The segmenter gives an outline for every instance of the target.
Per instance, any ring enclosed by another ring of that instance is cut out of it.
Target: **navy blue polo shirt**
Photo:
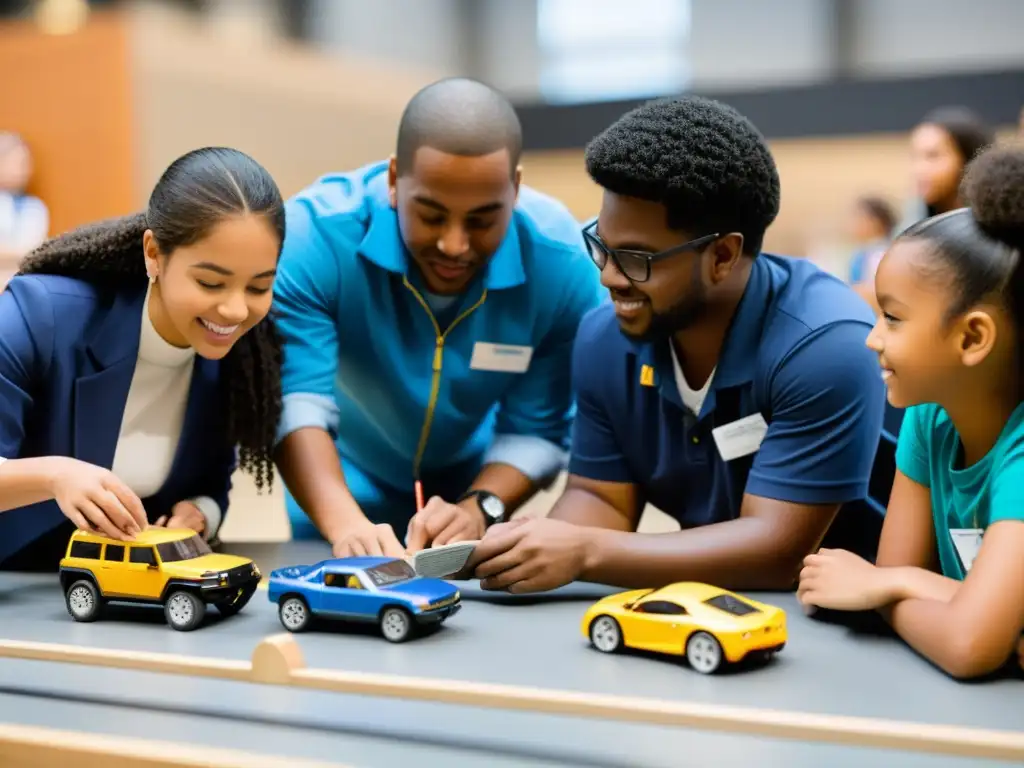
[[[600,481],[635,484],[642,499],[675,518],[684,529],[738,518],[744,493],[801,504],[832,504],[866,499],[882,431],[887,399],[876,354],[864,345],[875,319],[868,305],[845,284],[806,261],[762,254],[756,258],[699,415],[685,408],[677,386],[670,343],[635,342],[621,333],[611,304],[593,309],[581,323],[574,350],[574,376],[578,407],[573,436],[569,473]],[[723,460],[711,431],[759,412],[768,426],[759,448],[744,456]]]

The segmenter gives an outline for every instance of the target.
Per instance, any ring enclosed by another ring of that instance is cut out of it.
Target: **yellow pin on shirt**
[[[641,385],[650,387],[654,387],[654,370],[652,366],[646,364],[641,366],[640,379]]]

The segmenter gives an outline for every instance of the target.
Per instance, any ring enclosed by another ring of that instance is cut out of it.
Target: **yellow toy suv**
[[[255,564],[247,558],[214,553],[203,538],[190,529],[151,528],[139,533],[133,541],[121,541],[81,530],[72,534],[65,557],[60,561],[60,580],[70,615],[78,622],[96,621],[106,603],[162,605],[168,625],[177,630],[188,631],[199,627],[205,616],[207,604],[213,604],[224,617],[233,616],[248,603],[262,577]]]

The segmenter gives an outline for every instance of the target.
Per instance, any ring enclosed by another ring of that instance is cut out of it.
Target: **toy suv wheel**
[[[412,631],[413,625],[411,617],[407,611],[401,608],[392,606],[385,609],[382,613],[380,619],[380,627],[383,637],[391,642],[398,643],[408,639]]]
[[[589,634],[592,645],[597,649],[605,653],[614,653],[622,647],[622,634],[620,624],[612,616],[601,615],[592,621]]]
[[[306,603],[301,597],[292,596],[281,602],[279,608],[279,617],[280,621],[285,628],[291,632],[300,632],[307,628],[310,622],[311,618],[310,612]]]
[[[186,591],[179,590],[171,593],[165,603],[165,616],[169,625],[179,631],[190,631],[199,626],[205,617],[206,605],[198,596]]]
[[[723,658],[722,648],[718,641],[710,634],[706,632],[700,631],[691,635],[686,644],[686,651],[687,659],[693,669],[703,674],[712,674],[721,666]]]
[[[256,589],[255,584],[244,588],[241,593],[236,595],[232,598],[220,602],[215,604],[218,611],[225,618],[233,616],[240,612],[247,604],[253,595]]]
[[[98,590],[93,582],[83,579],[74,582],[66,592],[66,602],[69,613],[77,622],[92,622],[98,618],[102,605],[102,601]]]

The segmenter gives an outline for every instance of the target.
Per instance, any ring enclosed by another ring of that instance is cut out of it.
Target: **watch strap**
[[[483,498],[493,498],[498,500],[504,508],[504,504],[496,494],[482,489],[473,489],[464,493],[457,499],[456,505],[470,498],[475,498],[479,509],[484,519],[486,528],[494,524],[501,521],[504,517],[495,518],[488,514],[484,507],[483,502]]]

